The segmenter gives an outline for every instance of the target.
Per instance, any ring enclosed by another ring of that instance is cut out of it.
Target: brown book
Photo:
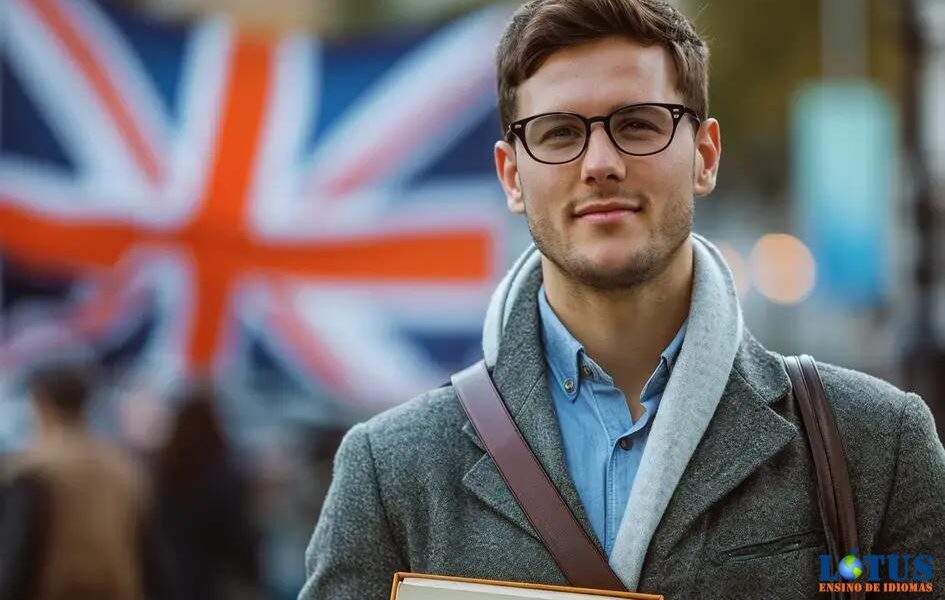
[[[658,595],[526,583],[399,572],[394,575],[391,600],[600,600],[608,598],[618,598],[640,600],[662,600],[664,596]]]

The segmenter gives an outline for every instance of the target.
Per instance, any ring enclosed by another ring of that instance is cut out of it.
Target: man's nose
[[[599,184],[608,181],[622,181],[626,175],[623,154],[612,142],[602,124],[596,122],[592,127],[586,151],[582,159],[582,178],[586,184]]]

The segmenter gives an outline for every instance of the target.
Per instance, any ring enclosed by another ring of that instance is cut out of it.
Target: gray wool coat
[[[350,430],[336,457],[334,479],[306,555],[307,579],[300,600],[381,600],[389,597],[393,572],[407,571],[567,585],[567,581],[539,540],[470,425],[451,386],[433,390]],[[637,589],[672,599],[819,598],[820,556],[826,549],[809,449],[779,356],[765,349],[745,330],[720,401],[649,543]],[[920,398],[866,374],[818,363],[845,445],[856,505],[861,554],[932,553],[935,559],[933,593],[916,597],[945,599],[945,455],[928,408]],[[532,277],[515,301],[492,376],[519,428],[590,537],[594,535],[566,466],[559,429],[546,378],[536,298],[540,277]]]

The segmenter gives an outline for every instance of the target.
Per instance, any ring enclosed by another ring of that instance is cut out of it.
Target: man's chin
[[[573,261],[566,270],[569,277],[586,286],[601,290],[614,290],[637,286],[653,277],[653,265],[643,257],[630,257],[624,256],[620,261],[610,258],[606,260],[594,260],[588,257]]]

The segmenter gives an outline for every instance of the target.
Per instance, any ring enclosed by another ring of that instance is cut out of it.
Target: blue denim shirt
[[[640,462],[649,430],[684,339],[686,322],[661,356],[660,363],[645,385],[640,396],[645,413],[634,423],[624,393],[614,385],[613,379],[585,353],[582,346],[563,325],[548,303],[543,286],[537,292],[549,386],[560,426],[567,465],[595,533],[609,556],[613,547]]]

